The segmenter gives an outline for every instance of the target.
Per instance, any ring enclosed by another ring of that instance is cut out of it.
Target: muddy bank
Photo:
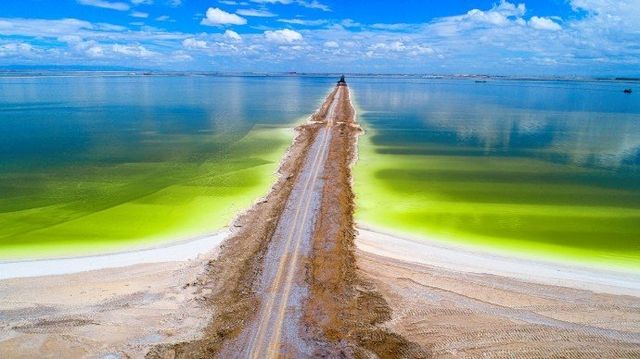
[[[351,186],[351,167],[357,155],[356,139],[362,132],[356,121],[355,112],[347,92],[340,106],[325,167],[325,182],[321,210],[318,216],[313,245],[313,251],[308,263],[307,281],[310,285],[310,294],[305,307],[305,321],[309,331],[308,335],[316,344],[315,357],[366,357],[397,358],[402,357],[421,358],[430,356],[428,351],[385,328],[381,324],[391,318],[391,309],[370,281],[359,275],[356,266],[354,241],[356,234],[353,221],[354,203],[354,195]]]

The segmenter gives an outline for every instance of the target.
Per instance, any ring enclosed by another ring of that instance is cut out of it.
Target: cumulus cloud
[[[78,3],[84,5],[102,8],[120,11],[127,11],[131,8],[127,3],[121,2],[116,2],[104,0],[77,0]]]
[[[7,57],[24,56],[29,57],[34,54],[34,47],[28,43],[21,42],[17,43],[9,43],[0,45],[0,57]]]
[[[503,0],[502,0],[499,5],[496,5],[491,9],[487,11],[483,11],[478,9],[469,10],[466,15],[461,18],[464,20],[469,20],[484,23],[500,26],[505,26],[509,24],[512,19],[521,17],[526,13],[526,8],[525,4],[520,4],[516,5]]]
[[[158,54],[154,52],[149,50],[143,46],[139,45],[129,45],[115,44],[111,46],[112,53],[114,53],[132,57],[141,58],[147,58],[152,57],[158,55]]]
[[[520,17],[525,15],[526,11],[526,7],[524,3],[514,4],[509,2],[505,0],[501,0],[501,1],[498,5],[493,7],[491,11],[498,12],[506,16]]]
[[[203,40],[198,40],[194,38],[188,38],[182,41],[183,48],[184,47],[190,49],[206,49],[207,47],[207,42]]]
[[[303,39],[303,36],[298,32],[288,29],[284,29],[280,30],[270,31],[270,30],[263,32],[267,40],[274,43],[284,44],[288,44],[304,40]]]
[[[235,14],[232,14],[218,8],[209,8],[206,13],[205,18],[201,22],[202,25],[212,26],[227,25],[243,25],[247,23],[246,19]]]
[[[85,52],[90,58],[100,58],[105,56],[105,51],[103,47],[101,46],[92,46],[88,48],[87,48]]]
[[[540,30],[558,31],[562,29],[562,27],[549,18],[533,16],[528,22],[529,26],[535,29]]]
[[[231,40],[236,41],[241,41],[242,39],[242,38],[237,32],[230,30],[226,30],[224,33],[224,37]]]

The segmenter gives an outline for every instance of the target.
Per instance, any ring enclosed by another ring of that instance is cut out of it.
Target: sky
[[[590,76],[640,76],[640,0],[527,0],[523,2],[472,0],[392,0],[81,0],[1,0],[0,5],[0,66],[116,66],[146,69],[172,70],[277,72],[281,71],[324,72],[463,74]]]

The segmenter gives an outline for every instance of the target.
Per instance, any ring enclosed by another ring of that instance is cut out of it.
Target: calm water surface
[[[517,251],[524,253],[628,265],[640,267],[640,101],[636,96],[623,94],[622,89],[632,85],[608,82],[492,81],[481,83],[464,80],[370,79],[352,79],[351,83],[368,135],[362,138],[360,160],[355,173],[359,221],[385,229],[396,230]]]
[[[213,231],[225,225],[237,211],[247,207],[267,190],[281,156],[292,138],[291,126],[316,108],[330,87],[334,79],[219,77],[89,77],[70,77],[0,78],[0,258],[35,256],[42,254],[65,254],[122,246],[149,239],[187,237]]]

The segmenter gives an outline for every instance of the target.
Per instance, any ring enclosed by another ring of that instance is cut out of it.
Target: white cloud
[[[243,25],[247,23],[247,20],[235,14],[232,14],[218,8],[209,8],[206,13],[206,16],[201,22],[202,25],[214,26],[223,25]]]
[[[207,42],[203,40],[198,40],[194,38],[188,38],[182,41],[183,48],[184,47],[190,49],[206,49],[207,47]]]
[[[326,24],[329,21],[321,19],[315,20],[294,19],[278,19],[279,22],[283,22],[284,23],[300,25],[309,26],[318,26]]]
[[[429,46],[413,43],[408,43],[398,40],[394,41],[380,42],[370,45],[367,52],[365,54],[369,57],[377,57],[382,58],[395,57],[397,58],[407,56],[435,55],[436,51]]]
[[[10,42],[30,44],[34,50],[30,53],[23,47],[24,55],[18,55],[19,46],[4,47],[2,63],[20,63],[21,58],[28,62],[36,56],[58,63],[76,63],[135,64],[137,58],[143,57],[150,63],[169,68],[180,59],[193,58],[201,68],[213,63],[231,70],[278,70],[295,68],[306,69],[347,69],[354,71],[382,71],[467,73],[572,74],[607,74],[636,76],[640,63],[640,47],[636,46],[640,24],[640,6],[634,7],[640,0],[617,2],[609,0],[569,0],[571,5],[581,12],[562,18],[551,16],[529,16],[525,5],[495,0],[497,5],[462,12],[455,16],[436,18],[426,23],[408,24],[359,24],[352,20],[328,20],[296,17],[275,20],[286,23],[317,28],[280,30],[256,27],[241,36],[231,30],[199,34],[165,30],[148,26],[118,25],[70,19],[45,20],[41,19],[0,18],[0,45]],[[232,16],[231,23],[246,22],[240,15],[224,12],[222,18],[215,14],[202,20],[206,25],[225,25]],[[268,0],[273,4],[299,6],[296,0]],[[237,5],[245,9],[251,6],[238,0]],[[171,0],[157,0],[157,4],[168,5]],[[155,18],[159,21],[171,20],[168,16]],[[205,45],[208,51],[192,51]],[[339,55],[326,58],[327,51]],[[118,0],[131,6],[132,0]]]
[[[406,31],[408,30],[416,27],[416,25],[409,24],[403,23],[385,24],[381,23],[377,23],[370,26],[371,28],[376,29],[395,31]]]
[[[133,11],[130,15],[130,16],[138,18],[148,18],[149,14],[144,12],[137,11]]]
[[[328,5],[323,4],[316,0],[311,0],[313,1],[298,1],[298,3],[302,6],[313,9],[318,9],[324,11],[330,11],[330,9]]]
[[[331,48],[339,48],[339,44],[335,41],[328,41],[324,43],[324,47]]]
[[[143,46],[139,45],[127,45],[115,44],[111,46],[112,53],[114,53],[132,57],[141,58],[149,58],[158,55],[158,54],[154,52],[149,50]]]
[[[523,3],[516,5],[505,0],[502,0],[498,5],[494,5],[491,9],[487,10],[474,9],[470,10],[465,14],[460,16],[452,16],[439,19],[439,21],[443,20],[454,21],[461,23],[474,23],[498,26],[507,26],[513,23],[518,19],[525,15],[526,11],[526,7]]]
[[[159,16],[154,20],[161,21],[166,21],[170,20],[170,16],[166,15],[161,15],[163,16]]]
[[[87,55],[91,58],[100,58],[105,56],[105,51],[103,47],[101,46],[91,46],[85,51]]]
[[[277,15],[273,13],[266,10],[248,9],[240,9],[236,11],[236,14],[252,17],[274,17]]]
[[[558,31],[562,29],[562,27],[549,18],[533,16],[528,22],[529,26],[535,29],[540,30]]]
[[[328,5],[321,3],[317,0],[251,0],[252,2],[257,3],[266,4],[264,3],[271,4],[284,4],[282,5],[296,4],[307,8],[316,9],[324,11],[330,11],[330,7]]]
[[[182,5],[182,0],[171,0],[170,3],[171,6],[174,7],[178,7]]]
[[[83,5],[91,6],[96,7],[114,10],[121,11],[127,11],[131,8],[127,3],[121,2],[116,2],[104,0],[77,0],[77,2]]]
[[[369,50],[376,50],[395,51],[402,51],[406,48],[403,42],[399,41],[394,41],[390,43],[377,43],[371,46]]]
[[[149,5],[153,4],[153,0],[131,0],[131,3],[135,5]]]
[[[237,32],[230,30],[226,30],[224,33],[224,37],[234,41],[241,41],[242,39],[242,38]]]
[[[81,42],[82,40],[82,38],[80,36],[76,35],[64,35],[57,38],[57,40],[61,42],[70,43],[72,44]]]
[[[516,5],[505,0],[501,0],[500,4],[492,9],[492,11],[498,12],[506,16],[521,17],[525,15],[526,11],[526,7],[524,3],[521,3]]]
[[[266,31],[265,30],[264,34],[267,40],[271,42],[283,44],[288,44],[303,40],[303,36],[298,32],[288,29],[282,29],[284,30]]]
[[[359,23],[354,21],[354,20],[347,18],[348,19],[343,19],[339,24],[345,27],[359,27],[362,25]]]
[[[21,42],[19,43],[9,43],[0,45],[0,57],[15,57],[20,56],[29,57],[34,54],[34,50],[33,46],[27,43]]]
[[[485,12],[478,9],[473,9],[466,14],[467,18],[477,22],[481,22],[501,26],[508,25],[509,21],[506,15],[496,11],[489,11]]]
[[[57,37],[66,35],[75,34],[84,30],[94,29],[94,25],[89,22],[75,19],[62,19],[58,20],[36,19],[15,19],[5,18],[0,20],[0,34],[5,35],[30,36],[36,37],[40,36],[45,37]]]

